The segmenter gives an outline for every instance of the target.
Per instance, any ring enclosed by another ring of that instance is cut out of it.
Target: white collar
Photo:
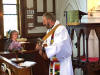
[[[53,27],[53,28],[57,25],[61,23],[57,20],[56,21]]]
[[[51,29],[53,29],[56,25],[60,24],[60,23],[57,19],[53,27],[50,29],[47,30],[47,34],[50,30],[51,32]]]

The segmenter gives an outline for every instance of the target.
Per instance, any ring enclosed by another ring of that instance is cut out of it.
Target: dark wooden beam
[[[4,36],[4,32],[3,21],[3,11],[2,0],[0,0],[0,38],[1,40]]]
[[[56,4],[55,0],[53,0],[53,8],[52,8],[55,15],[56,11]]]
[[[47,0],[43,0],[43,11],[46,12],[47,12]]]
[[[20,0],[20,10],[21,22],[21,33],[22,37],[25,37],[26,33],[25,22],[26,21],[25,18],[26,13],[25,15],[26,12],[25,10],[26,8],[26,0]]]
[[[33,5],[34,11],[34,25],[37,26],[37,0],[33,0],[33,3],[34,7]]]

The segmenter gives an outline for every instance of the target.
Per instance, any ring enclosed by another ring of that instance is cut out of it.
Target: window
[[[10,30],[17,30],[18,32],[18,17],[17,10],[18,12],[17,8],[18,10],[17,5],[17,0],[3,0],[3,17],[4,21],[3,19],[4,23],[4,35],[6,35],[6,32]]]

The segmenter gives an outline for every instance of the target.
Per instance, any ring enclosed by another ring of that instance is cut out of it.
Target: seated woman
[[[17,41],[18,36],[18,32],[15,30],[13,30],[12,32],[11,30],[10,37],[6,42],[5,45],[5,51],[10,51],[11,52],[16,51],[20,51],[22,48],[20,42]]]

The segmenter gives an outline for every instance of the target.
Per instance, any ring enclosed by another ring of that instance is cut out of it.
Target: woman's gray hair
[[[12,37],[13,33],[17,32],[18,33],[16,30],[14,30],[10,32],[10,39]]]

